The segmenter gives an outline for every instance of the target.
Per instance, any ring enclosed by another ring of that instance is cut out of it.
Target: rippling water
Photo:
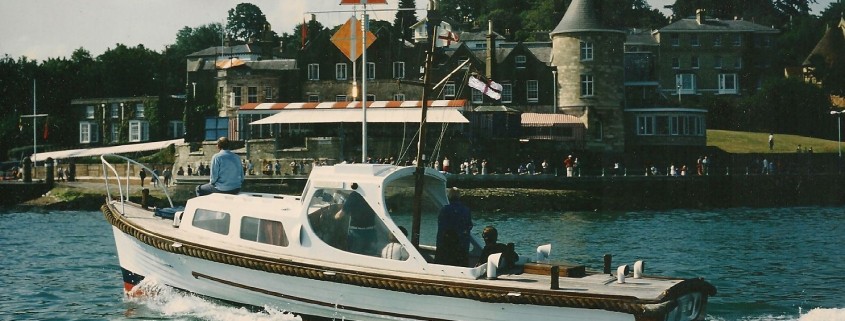
[[[845,320],[845,237],[845,208],[800,208],[754,209],[731,209],[707,211],[681,210],[658,212],[563,212],[474,214],[475,230],[478,234],[485,225],[494,225],[499,229],[501,242],[516,242],[517,251],[530,256],[538,244],[553,243],[552,259],[584,264],[593,269],[601,269],[603,254],[612,253],[615,266],[642,259],[646,261],[646,273],[685,277],[702,276],[714,284],[719,291],[709,305],[708,320]],[[0,320],[299,320],[292,316],[271,308],[258,312],[206,300],[160,288],[161,294],[153,299],[137,300],[123,298],[122,282],[110,228],[99,212],[68,212],[40,213],[0,213]],[[434,222],[425,220],[423,230],[434,228]],[[406,225],[410,217],[399,216],[396,220]],[[153,279],[147,286],[155,286]]]

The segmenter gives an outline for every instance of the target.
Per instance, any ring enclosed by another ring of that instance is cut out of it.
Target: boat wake
[[[192,294],[180,291],[164,285],[160,285],[154,280],[147,278],[134,288],[144,294],[139,296],[125,296],[125,300],[130,306],[124,315],[130,319],[196,320],[223,321],[233,320],[238,321],[265,321],[276,320],[287,321],[302,320],[288,312],[266,307],[257,310],[200,297]]]
[[[814,308],[798,316],[790,315],[783,315],[777,316],[773,315],[747,316],[736,319],[729,319],[718,317],[708,316],[706,320],[719,321],[822,321],[845,320],[845,308]]]

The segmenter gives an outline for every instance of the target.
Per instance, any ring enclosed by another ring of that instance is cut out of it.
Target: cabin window
[[[245,240],[285,247],[289,245],[284,228],[281,222],[250,217],[243,217],[241,221],[240,238]]]
[[[192,225],[198,228],[219,234],[226,235],[229,233],[230,219],[230,214],[222,212],[204,209],[197,209],[194,214]]]

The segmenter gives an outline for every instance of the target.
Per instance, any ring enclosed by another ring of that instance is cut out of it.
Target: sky
[[[229,9],[233,9],[238,3],[249,2],[259,7],[278,35],[290,31],[313,12],[323,25],[331,27],[342,23],[351,16],[352,12],[336,12],[342,10],[351,10],[353,6],[341,6],[338,0],[100,0],[0,0],[0,56],[7,55],[16,59],[23,56],[40,61],[50,58],[69,57],[76,48],[86,48],[94,58],[119,43],[130,47],[142,44],[151,50],[162,51],[166,45],[175,43],[176,33],[185,26],[196,27],[215,22],[225,23]],[[395,15],[394,11],[377,11],[370,14],[371,19],[386,20],[392,22]],[[647,0],[651,6],[668,13],[663,7],[675,0]],[[399,0],[388,0],[388,5],[370,5],[375,9],[395,9]],[[826,7],[830,0],[819,0],[814,12]],[[427,0],[416,0],[417,8],[426,8]],[[423,12],[419,11],[416,16],[421,16]]]

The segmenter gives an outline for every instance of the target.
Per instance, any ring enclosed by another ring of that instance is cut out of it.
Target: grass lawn
[[[745,132],[720,130],[707,130],[707,145],[717,147],[727,152],[734,153],[768,153],[768,137],[769,133]],[[795,153],[799,143],[804,149],[812,146],[814,153],[838,153],[839,143],[835,140],[829,140],[800,136],[774,133],[774,147],[773,152],[778,153]]]

